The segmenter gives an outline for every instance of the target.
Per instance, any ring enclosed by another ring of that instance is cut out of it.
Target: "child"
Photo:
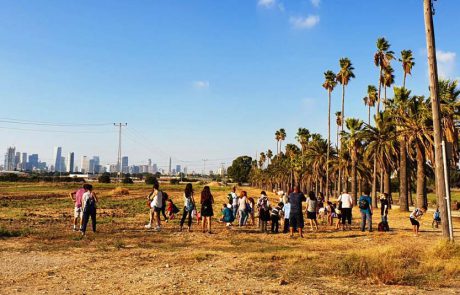
[[[175,218],[175,213],[176,215],[179,211],[179,210],[175,204],[173,203],[172,199],[169,198],[168,201],[168,205],[167,209],[168,215],[168,219],[166,219],[166,221],[167,223],[170,218],[171,220]]]
[[[412,226],[413,224],[413,229],[415,236],[419,236],[418,235],[420,224],[418,220],[419,219],[420,219],[422,215],[426,212],[427,208],[427,206],[423,206],[421,209],[417,208],[410,214],[410,219]]]
[[[434,228],[438,228],[439,225],[441,221],[440,215],[439,206],[437,206],[436,210],[433,215],[433,219],[432,226]]]
[[[277,206],[271,210],[271,222],[272,220],[271,227],[271,232],[274,233],[278,233],[279,225],[280,213],[283,207],[283,202],[279,202]]]
[[[231,226],[232,226],[232,222],[233,222],[235,218],[234,219],[232,208],[232,204],[230,203],[226,205],[224,203],[222,211],[223,216],[222,218],[222,222],[225,222],[227,228]]]
[[[380,195],[381,218],[382,223],[388,223],[388,211],[389,207],[388,194],[386,193]]]
[[[283,209],[282,208],[284,218],[283,229],[283,233],[288,233],[289,231],[289,222],[290,212],[291,204],[288,202],[284,204]]]
[[[341,208],[342,210],[342,203],[340,200],[335,208],[335,213],[337,217],[337,220],[335,228],[337,231],[340,227],[340,226],[342,215]]]
[[[333,217],[334,209],[332,203],[333,202],[327,202],[326,208],[327,216],[327,221],[328,225],[332,226],[333,224]]]

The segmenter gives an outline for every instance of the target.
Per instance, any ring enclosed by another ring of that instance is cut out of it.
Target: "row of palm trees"
[[[296,137],[298,144],[287,144],[283,153],[281,143],[286,139],[286,131],[282,129],[276,131],[277,151],[276,156],[269,150],[260,154],[259,162],[254,164],[251,173],[252,183],[268,189],[277,188],[286,190],[294,184],[300,184],[304,190],[314,190],[324,193],[327,199],[345,189],[350,191],[355,200],[365,185],[372,184],[373,205],[377,206],[377,196],[379,191],[391,194],[391,179],[399,176],[399,203],[401,210],[407,211],[411,202],[411,183],[415,184],[416,201],[418,206],[427,205],[427,177],[433,177],[434,150],[433,137],[433,124],[430,113],[431,101],[422,96],[413,95],[406,87],[406,79],[415,65],[411,50],[402,50],[399,60],[402,67],[402,87],[393,87],[393,97],[387,98],[387,88],[392,87],[395,82],[394,70],[391,65],[391,61],[395,60],[394,52],[390,50],[390,43],[384,38],[379,38],[376,43],[377,49],[374,55],[374,63],[379,72],[378,86],[369,85],[363,101],[368,110],[367,122],[356,118],[345,118],[345,93],[347,84],[355,77],[353,65],[348,57],[339,60],[340,69],[337,74],[329,70],[324,73],[323,87],[327,91],[328,105],[328,132],[327,139],[304,128],[299,128]],[[442,125],[446,141],[453,147],[449,150],[452,156],[452,168],[458,161],[458,127],[460,112],[460,92],[455,81],[441,80],[438,84],[441,107]],[[336,112],[336,146],[331,143],[331,104],[332,94],[338,83],[342,86],[342,100],[341,111]],[[373,106],[376,110],[374,116],[370,116]]]

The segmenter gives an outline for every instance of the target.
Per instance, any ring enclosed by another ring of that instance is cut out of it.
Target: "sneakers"
[[[145,226],[146,229],[151,229],[152,227],[152,225],[150,224],[148,224],[146,225]]]
[[[161,231],[161,227],[157,226],[155,229],[156,232],[157,230],[157,232]]]

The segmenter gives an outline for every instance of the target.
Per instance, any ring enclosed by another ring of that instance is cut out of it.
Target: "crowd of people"
[[[279,199],[271,203],[266,192],[262,191],[257,201],[252,197],[248,197],[247,192],[243,190],[238,194],[235,186],[227,196],[227,202],[222,204],[220,222],[225,223],[227,228],[234,226],[240,227],[257,225],[261,232],[277,234],[281,228],[283,233],[289,233],[291,238],[296,233],[303,238],[304,220],[304,214],[309,222],[311,231],[318,231],[319,225],[318,220],[338,230],[352,230],[352,212],[353,206],[358,205],[361,218],[360,230],[373,232],[372,219],[374,211],[368,187],[355,205],[352,197],[346,190],[338,197],[336,202],[326,201],[321,193],[317,196],[312,190],[306,196],[300,190],[298,186],[294,186],[292,190],[286,193],[282,191],[277,192]],[[212,220],[215,202],[209,186],[205,186],[201,192],[199,201],[200,207],[199,211],[196,203],[192,183],[187,183],[183,195],[183,208],[178,230],[182,231],[187,220],[187,231],[191,231],[192,223],[195,218],[200,225],[203,233],[212,233]],[[96,232],[96,206],[98,200],[91,184],[85,184],[81,188],[69,194],[75,205],[74,211],[73,230],[85,235],[88,222],[91,217],[93,232]],[[175,217],[180,211],[166,192],[160,190],[159,183],[155,183],[152,190],[147,197],[147,206],[149,210],[149,222],[145,225],[145,229],[161,230],[161,215],[166,223]],[[378,231],[389,231],[388,217],[391,201],[388,194],[380,194],[380,212],[381,220],[378,225]],[[419,219],[427,212],[427,206],[413,210],[409,217],[415,235],[419,235]],[[438,209],[433,218],[433,227],[441,222]],[[303,202],[307,203],[303,211]]]

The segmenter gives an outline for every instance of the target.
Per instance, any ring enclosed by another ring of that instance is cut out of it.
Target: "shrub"
[[[153,185],[158,182],[157,178],[154,175],[150,174],[145,177],[145,183],[148,185]]]
[[[101,183],[111,183],[111,180],[110,175],[111,174],[106,173],[102,174],[102,175],[98,177],[98,182]]]
[[[175,185],[180,183],[180,180],[178,179],[170,179],[170,184]]]
[[[134,183],[132,179],[129,177],[125,177],[124,179],[123,177],[122,183],[125,184],[132,184]]]

